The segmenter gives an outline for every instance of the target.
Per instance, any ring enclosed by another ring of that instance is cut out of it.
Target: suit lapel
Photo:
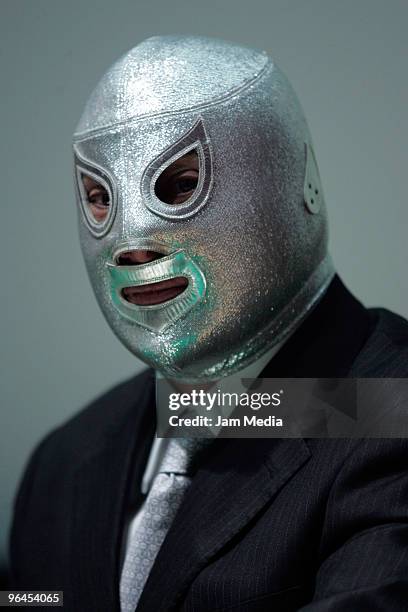
[[[173,610],[184,596],[189,586],[201,569],[248,524],[277,493],[280,489],[310,457],[310,452],[302,439],[283,440],[279,439],[259,440],[242,439],[238,440],[217,440],[202,468],[196,474],[155,562],[137,608],[137,612]]]
[[[71,537],[70,556],[72,587],[72,593],[78,596],[73,609],[103,612],[119,610],[119,566],[126,505],[132,497],[130,488],[138,492],[140,487],[134,486],[140,479],[151,443],[155,425],[154,406],[149,406],[152,395],[150,385],[146,385],[139,398],[134,396],[128,399],[129,405],[125,411],[126,416],[110,432],[108,437],[102,441],[99,449],[95,451],[83,461],[77,470],[70,528]],[[134,505],[140,502],[140,497],[132,495]]]

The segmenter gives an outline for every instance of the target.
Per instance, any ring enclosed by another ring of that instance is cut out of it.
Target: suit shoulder
[[[85,407],[67,421],[61,428],[71,430],[92,427],[109,427],[119,420],[121,420],[129,407],[135,405],[141,398],[149,385],[153,379],[153,371],[146,369],[139,374],[119,383],[94,399]]]
[[[144,370],[143,372],[131,378],[116,385],[95,399],[67,421],[47,434],[34,451],[33,456],[41,454],[45,459],[62,457],[65,462],[68,457],[74,459],[92,453],[110,433],[124,422],[130,412],[137,404],[144,403],[145,392],[151,388],[153,378],[151,370]]]
[[[373,330],[369,338],[358,359],[356,371],[358,369],[356,376],[377,377],[392,377],[396,378],[408,376],[408,321],[402,317],[388,310],[381,308],[368,310],[374,323]]]

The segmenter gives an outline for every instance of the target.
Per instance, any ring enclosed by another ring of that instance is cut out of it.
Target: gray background
[[[0,4],[1,120],[2,215],[1,248],[2,275],[1,324],[2,358],[0,432],[0,559],[4,559],[12,496],[31,447],[51,428],[66,419],[97,394],[136,371],[141,365],[120,345],[106,325],[93,298],[79,250],[71,173],[70,137],[88,94],[106,68],[125,51],[152,34],[190,33],[222,37],[268,50],[289,76],[303,103],[313,135],[331,222],[331,248],[338,270],[350,288],[368,305],[382,305],[408,316],[406,272],[408,215],[406,202],[407,158],[407,0],[231,0],[203,1],[159,0],[138,1],[88,0],[2,0]]]

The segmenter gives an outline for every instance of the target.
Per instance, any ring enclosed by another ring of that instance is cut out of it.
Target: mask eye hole
[[[167,167],[164,170],[157,179],[154,186],[155,196],[162,202],[169,205],[183,204],[193,197],[198,187],[200,175],[200,166],[198,152],[194,149],[174,161]]]
[[[107,170],[82,156],[74,144],[74,171],[77,201],[81,214],[82,218],[91,234],[96,238],[100,238],[108,233],[114,221],[117,208],[117,191],[115,179]]]
[[[95,178],[81,172],[80,179],[82,184],[85,202],[89,213],[95,223],[102,224],[108,216],[111,206],[111,200],[110,195],[104,185],[97,181]]]
[[[153,159],[146,167],[141,178],[140,189],[145,206],[154,214],[167,219],[178,220],[190,218],[198,212],[208,201],[213,182],[213,173],[212,150],[201,116],[190,129]]]

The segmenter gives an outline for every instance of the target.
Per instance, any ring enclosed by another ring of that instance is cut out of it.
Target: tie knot
[[[194,470],[196,460],[200,453],[212,442],[212,438],[171,438],[160,465],[159,472],[183,474],[191,474]]]

